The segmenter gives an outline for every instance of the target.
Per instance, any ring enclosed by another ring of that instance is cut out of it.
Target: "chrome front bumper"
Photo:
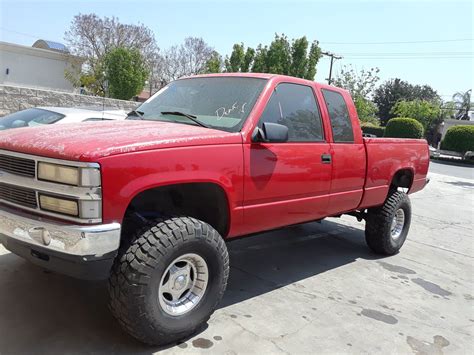
[[[37,247],[44,251],[50,251],[62,254],[65,256],[80,257],[85,261],[92,259],[99,258],[107,254],[118,250],[120,242],[120,238],[121,224],[115,223],[89,226],[75,225],[48,220],[11,209],[3,205],[0,205],[0,235],[7,245],[9,240],[16,241],[26,244],[32,248]]]

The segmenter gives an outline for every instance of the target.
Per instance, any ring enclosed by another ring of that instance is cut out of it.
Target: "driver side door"
[[[279,83],[268,102],[258,124],[261,129],[264,122],[278,123],[288,127],[288,141],[280,143],[270,142],[263,142],[244,144],[245,173],[244,178],[244,224],[247,228],[246,233],[251,233],[318,219],[326,215],[328,205],[332,168],[330,156],[330,146],[325,138],[322,119],[314,91],[310,86],[288,83]]]

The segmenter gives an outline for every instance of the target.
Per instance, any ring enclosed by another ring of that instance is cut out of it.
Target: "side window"
[[[341,143],[350,143],[354,142],[353,130],[347,106],[343,97],[340,93],[331,90],[327,90],[323,89],[322,91],[326,104],[329,114],[333,136],[334,142]]]
[[[270,99],[259,121],[259,128],[265,122],[269,122],[281,124],[287,126],[289,131],[289,142],[314,142],[323,141],[323,133],[320,114],[312,88],[308,86],[284,83],[277,86],[276,90]]]

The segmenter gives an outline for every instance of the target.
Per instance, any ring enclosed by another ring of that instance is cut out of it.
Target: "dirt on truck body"
[[[0,239],[7,249],[45,268],[82,279],[109,279],[110,310],[128,333],[144,343],[165,344],[185,339],[208,320],[224,294],[229,274],[229,258],[225,243],[233,238],[348,213],[366,222],[366,243],[376,254],[393,255],[399,251],[407,237],[411,218],[410,195],[426,186],[429,161],[428,147],[425,140],[363,138],[354,104],[348,92],[338,88],[292,77],[268,74],[216,74],[184,78],[171,83],[129,114],[126,121],[19,128],[0,134]]]

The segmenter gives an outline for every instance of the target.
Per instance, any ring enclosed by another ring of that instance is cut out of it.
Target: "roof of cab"
[[[278,78],[288,79],[291,81],[307,82],[307,84],[312,85],[316,84],[319,88],[324,89],[329,89],[338,91],[342,91],[346,92],[347,90],[334,86],[323,83],[317,82],[311,80],[299,78],[291,76],[278,74],[266,73],[243,73],[237,72],[239,73],[223,73],[203,74],[195,75],[191,76],[183,77],[177,80],[186,79],[198,78],[209,77],[244,77],[266,79]]]

